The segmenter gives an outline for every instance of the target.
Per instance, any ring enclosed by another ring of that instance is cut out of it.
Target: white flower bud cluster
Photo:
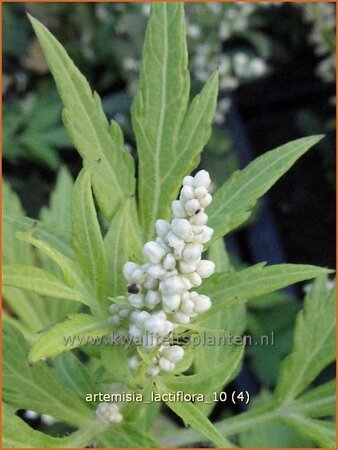
[[[96,417],[101,421],[107,424],[119,423],[122,421],[123,417],[119,412],[119,408],[117,404],[112,402],[101,402],[98,406],[96,410]]]
[[[201,170],[194,177],[190,176],[184,177],[183,186],[180,192],[179,199],[172,202],[172,222],[160,219],[156,221],[156,229],[157,237],[153,240],[146,243],[143,248],[144,264],[140,265],[130,262],[125,263],[123,271],[128,284],[128,305],[111,305],[109,322],[116,325],[128,325],[129,336],[147,349],[158,345],[171,335],[175,328],[182,324],[188,324],[193,317],[208,310],[212,306],[209,297],[190,290],[200,286],[203,278],[211,276],[214,271],[214,263],[201,258],[203,247],[212,237],[213,230],[206,225],[208,218],[204,209],[211,204],[212,197],[208,190],[211,181],[207,171]],[[181,347],[175,346],[170,347],[162,346],[148,372],[154,375],[160,370],[169,371],[174,370],[175,364],[183,358],[184,351]],[[137,369],[139,362],[136,357],[131,357],[128,365],[133,369]]]

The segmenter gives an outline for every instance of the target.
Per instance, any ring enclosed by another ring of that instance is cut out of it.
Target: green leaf
[[[103,241],[99,224],[92,195],[90,180],[91,180],[91,169],[83,169],[80,173],[74,185],[72,200],[72,213],[73,237],[72,241],[74,250],[88,280],[97,296],[97,299],[102,301],[107,296],[107,266],[104,249]]]
[[[291,354],[285,358],[282,364],[276,390],[277,399],[284,404],[288,404],[300,394],[320,373],[323,369],[335,359],[335,289],[330,290],[326,287],[327,277],[323,276],[318,278],[313,285],[311,290],[305,299],[304,307],[297,317],[294,338],[293,350]]]
[[[254,266],[232,273],[216,273],[203,283],[199,291],[211,297],[212,303],[212,308],[207,312],[200,316],[197,321],[203,320],[224,308],[242,303],[248,299],[280,289],[294,283],[306,280],[328,272],[328,270],[314,266],[308,265],[284,264],[265,267],[265,263],[261,263]]]
[[[153,235],[156,218],[168,218],[170,210],[170,203],[177,195],[183,176],[191,172],[199,164],[199,155],[209,138],[211,131],[211,122],[215,111],[218,85],[216,73],[211,77],[200,94],[196,96],[188,108],[190,80],[187,64],[187,54],[183,3],[160,3],[152,5],[151,15],[146,33],[141,71],[140,90],[134,100],[132,110],[132,122],[136,137],[139,159],[139,188],[140,219],[146,241]]]
[[[65,322],[60,323],[41,335],[32,348],[29,354],[29,359],[31,363],[34,363],[45,357],[51,357],[68,350],[87,344],[89,339],[94,338],[100,338],[108,333],[110,329],[106,322],[100,321],[88,314],[70,314]]]
[[[128,260],[139,261],[141,252],[141,242],[140,235],[133,235],[133,227],[129,226],[133,222],[134,204],[129,201],[127,201],[117,210],[113,218],[108,231],[104,239],[104,245],[108,267],[109,281],[109,293],[114,296],[126,293],[126,282],[123,273],[123,266]]]
[[[40,218],[43,223],[55,229],[59,229],[62,234],[68,235],[70,241],[71,227],[71,195],[73,187],[73,180],[66,166],[62,166],[58,173],[55,187],[50,198],[49,207],[43,207],[40,213]]]
[[[313,389],[299,397],[297,400],[292,403],[292,408],[296,409],[297,413],[298,413],[304,416],[317,417],[321,417],[334,416],[335,412],[336,402],[336,384],[335,380],[330,381]]]
[[[140,78],[140,90],[134,100],[132,108],[132,121],[136,139],[139,157],[139,184],[140,216],[141,224],[145,232],[145,238],[149,237],[153,232],[155,220],[161,216],[159,212],[161,185],[161,179],[165,174],[168,167],[168,163],[176,157],[176,150],[177,137],[183,122],[188,104],[190,80],[187,65],[187,54],[183,5],[179,3],[172,4],[166,3],[152,4],[151,14],[146,32]]]
[[[117,427],[112,431],[107,431],[104,435],[100,437],[100,442],[104,448],[159,448],[160,446],[149,434],[135,427],[128,424],[126,424],[122,427]]]
[[[336,427],[334,422],[330,422],[322,420],[306,418],[298,415],[294,415],[290,414],[290,415],[284,417],[283,420],[292,427],[298,432],[304,436],[311,439],[317,445],[322,448],[336,448]]]
[[[216,429],[213,425],[193,403],[187,402],[166,401],[165,403],[185,422],[193,428],[197,430],[205,436],[209,440],[216,444],[217,448],[228,448],[234,446],[224,438]],[[156,387],[158,392],[162,395],[174,392],[159,381],[156,381]]]
[[[77,358],[73,352],[70,351],[63,353],[56,356],[53,360],[53,367],[54,367],[56,376],[62,385],[69,390],[81,400],[85,403],[86,394],[90,393],[95,391],[97,387],[95,385],[86,364],[78,358]]]
[[[226,234],[243,223],[249,216],[258,199],[267,192],[270,188],[297,160],[300,157],[320,140],[323,136],[321,135],[302,138],[291,142],[266,153],[257,158],[241,171],[235,172],[227,182],[217,191],[211,204],[207,211],[209,216],[209,220],[208,225],[214,229],[213,240]]]
[[[83,424],[89,419],[91,413],[88,407],[69,391],[64,389],[58,381],[50,367],[44,362],[38,363],[32,367],[27,365],[29,348],[21,334],[7,323],[5,323],[3,334],[3,397],[5,401],[19,409],[29,409],[37,412],[51,415],[60,421],[75,425]]]
[[[109,123],[102,109],[101,103],[97,94],[92,92],[86,80],[78,70],[61,45],[41,23],[30,16],[30,20],[36,33],[64,104],[64,122],[74,145],[82,157],[86,166],[96,163],[93,169],[93,185],[95,196],[102,211],[106,218],[111,218],[118,204],[134,194],[135,185],[134,174],[134,165],[132,157],[124,150],[122,132],[115,122]]]
[[[104,366],[108,374],[109,379],[112,382],[129,384],[133,384],[133,378],[130,369],[128,365],[127,354],[127,349],[116,345],[109,345],[111,346],[102,349],[101,355],[101,359]]]
[[[43,295],[75,301],[90,305],[90,300],[86,298],[79,292],[66,286],[62,281],[40,268],[19,264],[11,264],[3,267],[3,283],[4,285],[23,289]]]
[[[55,448],[59,447],[64,448],[67,446],[67,439],[52,437],[39,431],[33,429],[25,422],[13,413],[8,405],[2,404],[3,429],[2,444],[2,448]]]

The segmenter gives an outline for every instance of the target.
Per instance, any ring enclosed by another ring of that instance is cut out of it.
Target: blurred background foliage
[[[232,172],[263,152],[303,135],[326,133],[326,138],[298,163],[272,190],[260,211],[270,210],[260,221],[258,213],[245,230],[239,230],[228,244],[234,266],[255,263],[259,258],[278,263],[283,256],[289,262],[310,263],[331,267],[335,266],[335,213],[334,209],[335,151],[335,3],[229,3],[186,3],[187,30],[193,94],[198,91],[211,72],[218,69],[220,76],[220,92],[212,139],[203,155],[202,166],[209,170],[216,186],[224,182]],[[126,146],[136,157],[129,112],[132,98],[137,89],[139,69],[145,28],[149,11],[149,3],[4,3],[3,8],[3,151],[5,177],[20,197],[29,216],[38,217],[41,207],[47,204],[61,166],[66,166],[74,177],[79,171],[82,161],[73,149],[63,127],[61,117],[62,105],[36,39],[26,16],[27,11],[42,21],[61,42],[91,85],[101,95],[106,114],[117,121],[124,131]],[[256,337],[274,332],[275,345],[250,347],[244,368],[238,382],[252,390],[261,391],[261,402],[265,401],[275,383],[278,366],[282,358],[289,352],[295,317],[301,306],[294,298],[300,293],[291,289],[248,304],[247,332]],[[265,251],[252,252],[256,220],[260,227]],[[245,435],[242,445],[259,446],[265,444],[255,435]],[[274,254],[274,246],[268,247],[276,234],[281,237],[282,253]],[[278,425],[266,431],[277,436],[287,432]],[[289,447],[301,445],[290,431]],[[216,409],[215,415],[227,413]]]

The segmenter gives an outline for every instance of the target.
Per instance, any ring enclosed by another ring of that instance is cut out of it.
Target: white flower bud
[[[161,264],[154,264],[150,265],[147,271],[148,275],[155,279],[159,279],[162,275],[164,275],[166,271]]]
[[[186,213],[190,216],[192,216],[197,213],[196,212],[201,210],[201,205],[198,199],[193,198],[195,199],[189,200],[187,201],[184,206]]]
[[[184,349],[181,347],[177,345],[174,345],[169,347],[164,350],[164,356],[165,358],[173,363],[177,363],[181,361],[183,359],[184,355]]]
[[[116,315],[108,317],[108,322],[109,324],[118,325],[120,324],[122,320],[118,315]]]
[[[129,279],[130,282],[132,283],[141,284],[143,283],[145,279],[145,275],[144,271],[140,268],[138,268],[132,273]]]
[[[145,244],[143,248],[143,252],[144,258],[152,263],[156,264],[160,262],[164,257],[165,255],[165,251],[162,246],[158,243],[154,241],[150,241]]]
[[[201,186],[194,189],[194,191],[195,195],[198,200],[202,200],[205,196],[209,194],[207,189],[203,186]]]
[[[191,176],[185,176],[183,179],[183,186],[193,186],[193,184],[194,178]]]
[[[107,424],[115,423],[119,423],[121,422],[123,418],[121,414],[119,413],[119,409],[117,405],[113,403],[103,402],[98,405],[98,406],[96,410],[96,415],[99,420]]]
[[[203,231],[200,236],[199,234],[198,237],[200,237],[200,243],[203,244],[204,244],[210,241],[212,237],[213,233],[214,230],[212,228],[205,226]],[[197,236],[196,237],[197,239]]]
[[[149,309],[153,309],[157,305],[160,303],[161,299],[160,295],[158,291],[150,290],[146,293],[145,300],[145,304]]]
[[[134,355],[128,358],[128,367],[133,370],[137,370],[140,364],[140,359],[135,355]]]
[[[180,308],[182,312],[190,315],[193,312],[194,308],[194,303],[192,300],[188,299],[183,299],[182,302],[181,308]]]
[[[129,280],[132,274],[135,270],[139,268],[139,265],[136,264],[132,262],[128,262],[124,264],[123,269],[123,273],[126,280]]]
[[[201,186],[208,188],[211,182],[211,180],[209,174],[206,170],[200,170],[195,174],[194,179],[193,185],[197,188]]]
[[[149,290],[154,290],[158,289],[159,284],[158,280],[152,277],[148,274],[146,274],[146,278],[144,282],[144,287]]]
[[[147,373],[152,376],[157,376],[160,371],[159,367],[150,367],[147,369]]]
[[[167,240],[170,246],[174,248],[180,248],[184,246],[184,241],[177,236],[174,232],[170,231],[169,232],[167,235]]]
[[[215,265],[212,261],[206,260],[201,260],[197,265],[197,271],[199,275],[203,278],[205,278],[209,277],[213,274],[215,269]]]
[[[212,201],[212,197],[211,194],[208,193],[204,198],[200,200],[200,203],[203,208],[204,208],[210,205]]]
[[[175,313],[174,316],[175,321],[180,324],[188,324],[190,321],[190,317],[189,315],[179,311]]]
[[[141,338],[143,334],[142,330],[135,324],[130,324],[129,327],[129,335],[133,338]]]
[[[121,317],[123,319],[127,318],[129,316],[130,310],[128,308],[125,308],[121,309],[118,313],[119,317]]]
[[[130,304],[130,305],[136,308],[141,308],[144,304],[144,298],[142,294],[131,294],[128,296],[128,300]]]
[[[194,236],[191,225],[187,219],[173,219],[171,226],[172,226],[172,232],[176,234],[177,236],[185,241],[191,241],[194,237]]]
[[[167,371],[171,371],[175,369],[175,364],[163,357],[161,357],[159,361],[159,366],[162,370]]]
[[[202,279],[200,275],[196,272],[191,273],[193,274],[189,274],[187,275],[189,279],[194,287],[200,286],[202,283]]]
[[[188,274],[193,272],[196,270],[197,262],[198,261],[193,261],[189,263],[184,261],[180,261],[179,264],[179,269],[182,274]]]
[[[135,323],[140,329],[144,327],[144,323],[149,317],[150,319],[150,314],[146,311],[134,311],[131,315],[130,317],[131,321]]]
[[[174,218],[184,218],[186,217],[186,213],[183,205],[181,201],[180,200],[176,200],[172,202],[172,213]]]
[[[186,276],[182,275],[181,278],[181,279],[184,283],[185,285],[185,289],[188,290],[192,287],[192,284],[190,280]]]
[[[144,327],[148,332],[156,334],[162,334],[164,324],[164,320],[160,317],[156,315],[152,315],[150,318],[145,321],[144,326]]]
[[[160,219],[159,218],[156,222],[155,226],[156,228],[156,232],[159,237],[163,239],[165,239],[165,237],[169,231],[170,229],[170,224],[168,221]]]
[[[198,261],[201,256],[201,254],[203,250],[203,246],[199,244],[187,244],[184,249],[182,255],[183,260],[186,262]]]
[[[160,289],[163,293],[164,294],[174,294],[182,292],[185,288],[185,284],[184,283],[179,276],[174,276],[167,279],[160,283]]]
[[[205,227],[206,226],[200,225],[192,225],[192,228],[195,235],[198,235],[202,233]]]
[[[174,324],[171,322],[167,320],[164,323],[162,331],[162,336],[167,336],[172,332],[174,328]]]
[[[182,187],[180,194],[180,200],[185,201],[183,202],[193,199],[195,195],[194,192],[193,187],[187,185]]]
[[[207,222],[208,218],[207,214],[205,214],[202,210],[197,214],[193,215],[189,220],[190,220],[191,225],[205,225]]]
[[[174,270],[176,265],[176,261],[174,256],[170,253],[166,255],[163,261],[163,267],[167,270]]]
[[[172,295],[163,295],[162,298],[162,302],[165,307],[165,310],[172,312],[177,310],[180,306],[181,301],[181,297],[179,294],[176,294]]]
[[[119,306],[116,304],[114,303],[110,305],[108,309],[111,314],[117,314],[119,310]]]
[[[194,312],[198,313],[202,313],[206,311],[211,307],[211,303],[210,298],[204,295],[199,295],[193,299],[194,305]]]

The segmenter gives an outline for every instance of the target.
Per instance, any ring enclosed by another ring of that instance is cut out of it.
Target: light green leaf
[[[90,180],[91,180],[91,169],[83,169],[80,173],[74,185],[72,200],[72,221],[73,237],[72,242],[74,250],[85,274],[88,278],[89,283],[92,285],[98,300],[101,301],[107,296],[107,266],[101,232],[92,195]]]
[[[68,352],[62,353],[56,356],[53,360],[53,367],[54,367],[56,376],[62,385],[69,390],[81,400],[85,402],[86,394],[95,392],[96,388],[91,375],[87,367],[86,363],[77,358],[73,352],[69,351]]]
[[[328,272],[328,270],[314,266],[308,265],[284,264],[265,267],[263,263],[232,273],[216,273],[203,283],[199,291],[204,294],[210,296],[212,301],[212,308],[207,312],[200,316],[197,321],[203,320],[224,308],[242,303],[248,299],[280,289],[294,283],[306,280]]]
[[[126,293],[126,282],[123,273],[123,265],[129,260],[138,261],[141,253],[141,242],[140,235],[133,235],[133,227],[130,226],[133,221],[134,208],[134,204],[128,201],[119,207],[113,218],[108,231],[104,239],[104,244],[109,275],[108,279],[109,293],[114,296]]]
[[[193,403],[187,402],[182,402],[166,401],[165,403],[186,423],[204,435],[209,440],[215,444],[219,448],[230,448],[234,446],[224,438],[216,429],[213,425]],[[158,392],[162,395],[174,392],[161,382],[157,380],[156,385]]]
[[[66,286],[62,281],[40,268],[19,264],[11,264],[3,267],[3,283],[4,285],[23,289],[43,295],[75,301],[81,302],[90,306],[90,299],[86,298],[79,292]]]
[[[207,210],[209,217],[209,221],[208,225],[214,229],[213,240],[226,234],[244,222],[249,216],[258,199],[267,192],[272,185],[307,151],[319,141],[324,136],[320,135],[307,137],[296,140],[268,152],[257,158],[241,171],[235,172],[227,182],[215,193],[213,201]]]
[[[327,278],[324,276],[317,279],[305,299],[304,307],[297,317],[294,338],[293,351],[282,363],[276,389],[276,395],[278,400],[284,404],[287,404],[294,399],[316,378],[323,369],[335,359],[335,289],[329,290],[326,286]]]
[[[3,421],[2,425],[3,429],[2,444],[2,448],[54,448],[61,447],[65,448],[67,443],[67,439],[53,437],[33,429],[25,422],[12,412],[8,405],[2,403],[2,413]]]
[[[54,248],[59,251],[66,256],[70,258],[75,258],[74,252],[72,248],[70,243],[70,239],[65,235],[60,234],[59,231],[51,228],[39,221],[26,217],[12,217],[5,213],[3,217],[3,222],[13,227],[16,231],[26,232],[30,230],[34,227],[34,233],[35,237],[44,241],[50,244]]]
[[[92,92],[86,80],[78,70],[61,45],[43,25],[34,18],[29,17],[34,28],[64,104],[64,122],[74,145],[82,156],[85,166],[92,165],[96,162],[93,172],[93,188],[100,208],[107,219],[111,218],[118,204],[133,195],[135,187],[133,158],[124,150],[122,132],[115,122],[109,123],[102,109],[101,103],[97,94]]]
[[[116,345],[109,345],[111,346],[102,349],[101,355],[101,359],[104,366],[108,374],[110,382],[122,383],[129,384],[133,384],[133,378],[130,369],[128,365],[127,354],[127,349]]]
[[[73,185],[73,180],[66,166],[62,166],[59,171],[58,174],[55,187],[50,198],[49,207],[43,207],[40,213],[40,218],[43,223],[55,229],[58,229],[61,233],[69,236],[68,238],[70,241],[71,225],[71,196]]]
[[[284,416],[283,420],[292,427],[298,432],[304,436],[311,439],[314,442],[321,448],[336,448],[336,427],[334,422],[330,422],[322,420],[308,418],[297,415],[293,415]]]
[[[159,448],[160,446],[149,434],[133,426],[125,423],[123,427],[117,427],[112,431],[107,431],[104,435],[100,437],[100,447],[109,448]]]
[[[305,416],[316,417],[323,417],[334,416],[335,412],[336,402],[336,384],[335,379],[331,381],[312,389],[299,397],[297,400],[292,403],[292,408],[296,409],[297,413]]]
[[[51,357],[68,350],[87,344],[89,338],[99,338],[105,335],[109,332],[109,327],[105,321],[100,321],[88,314],[72,314],[68,316],[67,320],[54,326],[54,327],[41,335],[32,348],[29,354],[29,359],[31,363],[34,363],[45,357]]]
[[[50,367],[44,362],[38,363],[32,367],[28,367],[28,346],[21,334],[7,323],[5,322],[3,336],[3,396],[5,401],[19,409],[29,409],[37,412],[51,415],[60,421],[75,425],[83,424],[89,419],[91,413],[88,407],[69,391],[64,389],[58,381]]]
[[[132,108],[132,121],[136,139],[139,157],[139,186],[140,216],[141,224],[145,232],[145,238],[149,237],[153,232],[155,220],[160,217],[159,208],[161,201],[161,179],[168,169],[168,165],[176,156],[176,146],[178,134],[183,123],[188,104],[190,80],[187,65],[187,54],[183,5],[179,3],[160,3],[153,4],[145,38],[140,79],[140,90],[134,100]]]
[[[187,64],[187,54],[183,3],[165,3],[153,4],[145,39],[140,84],[140,90],[134,100],[132,111],[132,122],[135,133],[139,157],[139,189],[140,219],[146,241],[153,235],[156,218],[168,218],[170,210],[170,203],[177,195],[183,176],[188,174],[199,164],[199,156],[210,136],[212,119],[215,111],[218,85],[217,73],[211,77],[200,94],[196,96],[188,107],[190,79]]]

